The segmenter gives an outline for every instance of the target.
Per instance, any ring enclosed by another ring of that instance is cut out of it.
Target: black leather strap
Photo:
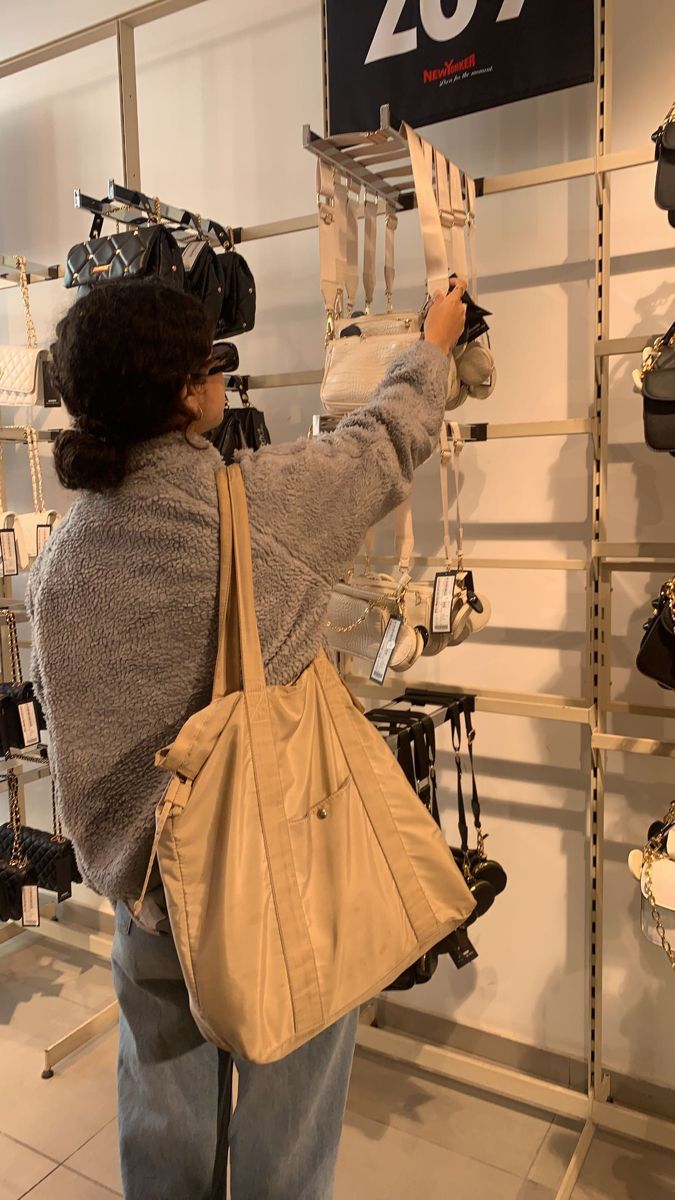
[[[463,793],[462,780],[463,771],[461,757],[462,730],[459,714],[454,710],[451,715],[451,727],[453,747],[457,774],[458,826],[460,835],[461,853],[467,858],[469,852],[468,833]]]
[[[472,781],[472,797],[471,802],[475,828],[479,833],[481,830],[481,813],[476,780],[473,750],[473,743],[475,739],[475,732],[473,728],[470,707],[463,705],[463,712],[466,729]]]

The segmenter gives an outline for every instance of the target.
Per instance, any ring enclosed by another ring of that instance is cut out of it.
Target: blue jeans
[[[113,956],[114,983],[121,1010],[118,1078],[120,1149],[125,1200],[225,1200],[228,1147],[231,1154],[231,1195],[234,1200],[330,1200],[353,1056],[358,1014],[353,1012],[278,1063],[254,1065],[217,1049],[202,1037],[190,1013],[189,1000],[171,935],[153,935],[132,924],[124,905],[118,903]],[[231,1117],[232,1061],[238,1072],[238,1101]]]

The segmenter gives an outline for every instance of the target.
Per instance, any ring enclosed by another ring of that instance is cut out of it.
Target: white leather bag
[[[355,200],[349,196],[349,183],[343,183],[325,162],[317,161],[321,271],[321,284],[328,317],[325,367],[320,397],[326,411],[339,417],[365,404],[396,358],[421,338],[426,305],[418,312],[395,313],[392,308],[394,275],[394,235],[398,220],[392,208],[387,215],[385,250],[385,282],[387,313],[369,314],[374,292],[377,218],[377,204],[366,198],[364,208],[364,276],[365,312],[352,316],[358,283],[358,235]],[[433,148],[405,124],[402,128],[409,145],[424,244],[428,296],[447,292],[449,275],[447,251],[432,180]],[[451,356],[447,408],[455,408],[466,396]],[[466,271],[466,249],[461,264]],[[463,241],[466,213],[460,234]]]
[[[32,512],[23,514],[7,513],[2,514],[3,528],[13,528],[15,537],[18,563],[21,570],[27,570],[61,520],[60,514],[55,510],[46,509],[43,491],[43,483],[37,434],[33,427],[25,427],[24,431],[31,481],[34,507]]]
[[[19,271],[26,326],[27,344],[23,346],[0,346],[0,406],[10,406],[39,405],[44,404],[47,390],[45,386],[45,368],[51,358],[47,350],[38,348],[37,335],[31,314],[25,260],[24,256],[17,256],[16,264]]]

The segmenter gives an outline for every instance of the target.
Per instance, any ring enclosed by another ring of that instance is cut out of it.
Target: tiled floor
[[[104,1200],[121,1195],[116,1139],[114,1072],[116,1034],[113,1030],[59,1068],[51,1081],[40,1080],[41,1049],[110,1001],[110,971],[99,960],[37,940],[22,941],[0,949],[0,1200]],[[430,1076],[411,1075],[404,1068],[359,1054],[355,1063],[339,1163],[335,1200],[510,1200],[553,1200],[576,1141],[576,1131],[565,1123],[452,1086]],[[599,1135],[594,1142],[573,1200],[672,1200],[675,1196],[675,1156]]]

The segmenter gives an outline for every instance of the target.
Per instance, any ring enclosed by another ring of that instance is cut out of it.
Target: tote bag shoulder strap
[[[244,693],[265,691],[265,678],[255,610],[250,534],[247,505],[242,475],[238,463],[216,472],[220,519],[220,585],[218,650],[213,693],[215,697],[238,688],[232,663],[233,657],[236,662],[237,674],[241,671]]]

